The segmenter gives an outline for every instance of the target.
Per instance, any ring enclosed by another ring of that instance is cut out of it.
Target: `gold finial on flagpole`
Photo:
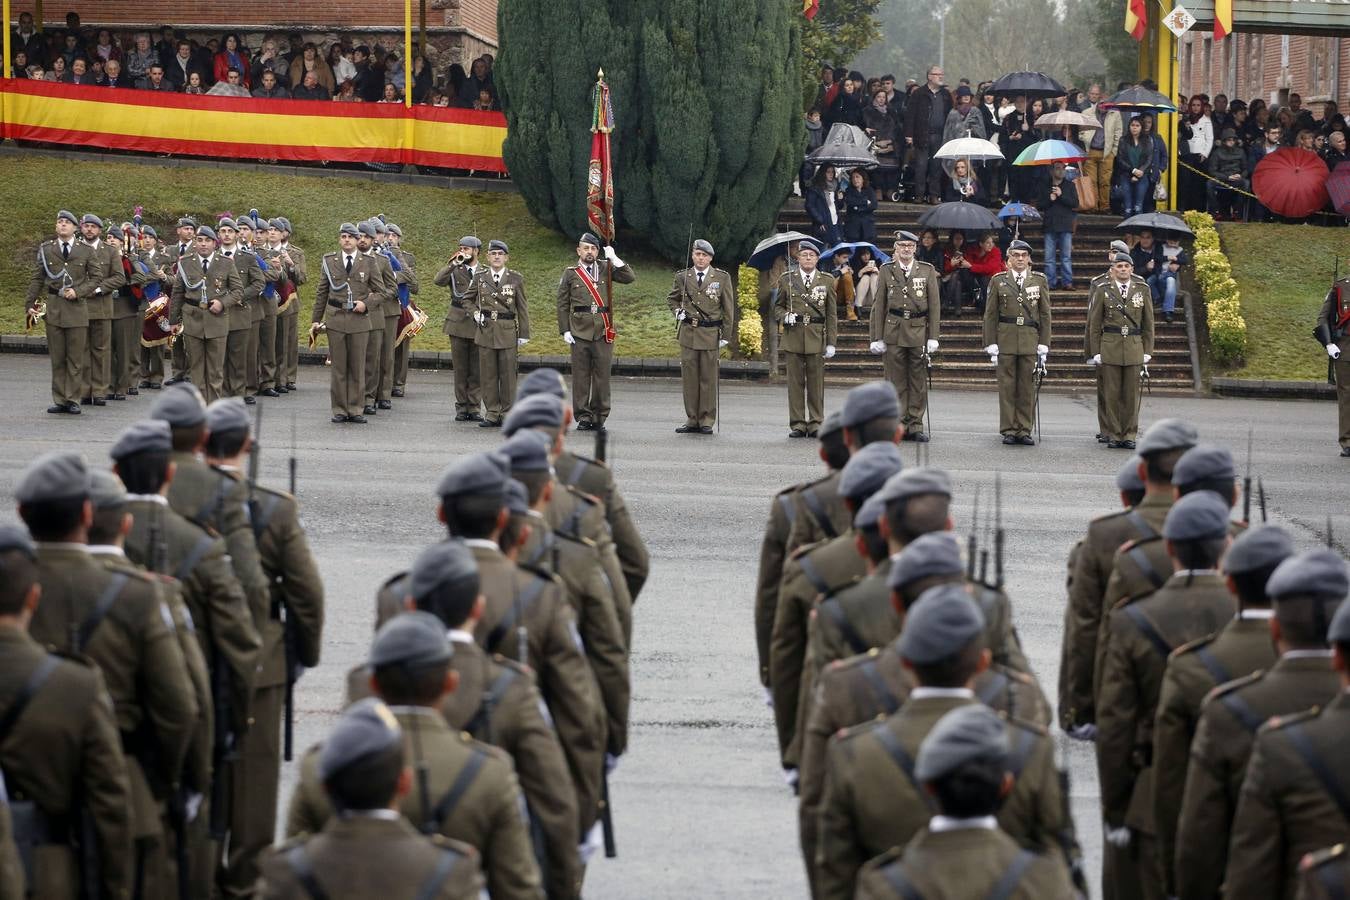
[[[603,68],[599,68],[597,75],[598,79],[603,80],[604,75]]]

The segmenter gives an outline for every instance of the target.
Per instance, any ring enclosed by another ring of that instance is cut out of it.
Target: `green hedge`
[[[1213,217],[1206,213],[1188,210],[1183,217],[1195,234],[1194,254],[1196,282],[1205,300],[1211,355],[1215,362],[1226,367],[1240,363],[1244,357],[1247,345],[1247,326],[1241,311],[1240,292],[1227,257],[1222,250]]]
[[[758,301],[759,271],[746,265],[740,265],[738,272],[737,303],[739,310],[737,332],[737,338],[741,356],[747,358],[752,358],[759,355],[764,335]]]

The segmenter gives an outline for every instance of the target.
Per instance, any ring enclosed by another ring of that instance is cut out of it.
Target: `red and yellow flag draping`
[[[194,156],[315,161],[394,163],[505,173],[501,154],[507,126],[502,113],[400,104],[341,104],[332,102],[219,97],[162,93],[17,79],[0,79],[4,116],[0,132],[7,139]]]
[[[1148,18],[1147,7],[1147,0],[1126,0],[1124,28],[1136,41],[1142,41],[1146,34]]]
[[[587,198],[587,216],[589,224],[599,238],[608,243],[614,241],[614,189],[610,147],[610,135],[614,126],[613,111],[608,87],[601,69],[593,92],[592,143],[588,175]]]
[[[1232,32],[1232,0],[1215,0],[1214,9],[1214,23],[1213,34],[1214,40],[1220,40]]]
[[[809,20],[813,20],[819,11],[820,0],[802,0],[803,6],[803,16]]]

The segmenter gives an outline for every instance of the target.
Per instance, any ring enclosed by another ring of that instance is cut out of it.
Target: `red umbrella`
[[[1289,218],[1301,218],[1323,208],[1328,202],[1327,184],[1329,172],[1325,162],[1313,152],[1295,147],[1286,147],[1264,156],[1253,173],[1253,190],[1262,204],[1277,214]]]
[[[1343,161],[1336,166],[1327,182],[1326,187],[1331,199],[1333,208],[1342,215],[1350,216],[1350,161]]]

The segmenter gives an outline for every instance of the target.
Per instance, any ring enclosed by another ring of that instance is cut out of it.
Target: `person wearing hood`
[[[1208,172],[1212,180],[1207,181],[1207,210],[1218,219],[1230,218],[1233,214],[1233,206],[1240,196],[1234,194],[1234,190],[1249,190],[1250,184],[1247,168],[1246,152],[1238,143],[1236,130],[1230,126],[1222,131],[1219,143],[1214,148],[1209,158]]]

